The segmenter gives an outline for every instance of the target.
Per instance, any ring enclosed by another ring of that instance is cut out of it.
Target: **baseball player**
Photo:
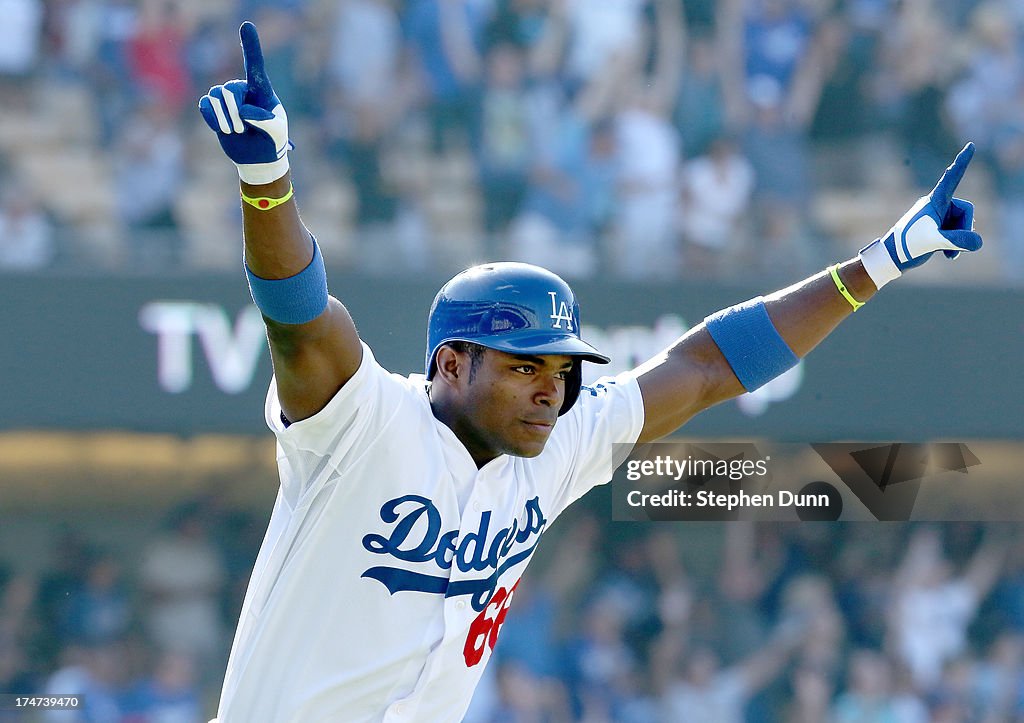
[[[717,312],[640,368],[581,387],[581,363],[606,363],[609,359],[581,338],[579,307],[570,287],[553,273],[527,264],[493,262],[455,275],[438,293],[429,314],[424,375],[398,376],[384,370],[360,338],[345,305],[329,294],[320,250],[299,217],[290,179],[288,117],[267,76],[255,26],[244,22],[240,31],[246,78],[214,87],[199,103],[200,111],[240,173],[246,269],[253,299],[265,318],[274,369],[264,414],[276,438],[281,487],[248,587],[224,680],[218,716],[221,723],[295,721],[460,721],[493,650],[518,582],[544,531],[571,502],[613,476],[613,445],[652,441],[672,432],[701,410],[764,384],[793,365],[880,288],[941,250],[948,256],[981,248],[970,203],[951,197],[974,152],[968,143],[928,196],[922,198],[886,234],[848,260],[782,291]]]

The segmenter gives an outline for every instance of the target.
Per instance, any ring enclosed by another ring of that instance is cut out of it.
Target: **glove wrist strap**
[[[278,180],[288,172],[290,166],[287,153],[279,159],[270,163],[247,164],[236,164],[239,177],[242,181],[251,185],[262,185]]]
[[[881,239],[877,239],[859,252],[859,257],[868,275],[879,290],[887,283],[901,276],[901,271],[893,260],[889,251]]]

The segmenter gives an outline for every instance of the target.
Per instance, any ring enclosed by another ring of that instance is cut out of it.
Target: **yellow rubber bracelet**
[[[829,267],[828,270],[837,288],[842,295],[850,304],[855,312],[866,303],[859,301],[853,297],[840,278],[838,274],[839,263]]]
[[[291,199],[294,193],[294,189],[291,184],[288,191],[284,196],[279,198],[259,197],[249,197],[240,192],[241,198],[244,202],[257,209],[265,211],[276,207],[286,202]]]

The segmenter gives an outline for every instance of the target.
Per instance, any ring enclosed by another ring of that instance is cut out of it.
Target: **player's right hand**
[[[867,272],[878,289],[907,270],[923,264],[937,251],[942,251],[947,258],[954,259],[963,251],[971,252],[982,248],[982,238],[974,229],[974,205],[969,201],[953,197],[956,188],[963,177],[975,151],[974,143],[968,143],[945,171],[931,192],[917,201],[883,238],[877,239],[860,251],[859,256]]]
[[[245,21],[239,29],[245,70],[245,80],[232,80],[222,85],[212,87],[199,101],[199,109],[206,122],[215,133],[226,155],[235,163],[242,181],[256,185],[269,183],[285,175],[289,168],[287,152],[294,147],[289,139],[287,116],[283,106],[274,92],[264,66],[264,59],[257,30],[251,22]]]

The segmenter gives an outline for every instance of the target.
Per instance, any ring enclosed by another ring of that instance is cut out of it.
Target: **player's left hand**
[[[901,275],[905,270],[922,265],[937,251],[942,251],[947,258],[953,259],[963,251],[977,251],[982,245],[982,237],[974,231],[974,205],[969,201],[953,197],[953,193],[961,180],[975,152],[974,143],[968,143],[945,171],[932,191],[918,200],[904,216],[891,228],[886,236],[876,240],[861,250],[859,256],[867,272],[878,288]]]

